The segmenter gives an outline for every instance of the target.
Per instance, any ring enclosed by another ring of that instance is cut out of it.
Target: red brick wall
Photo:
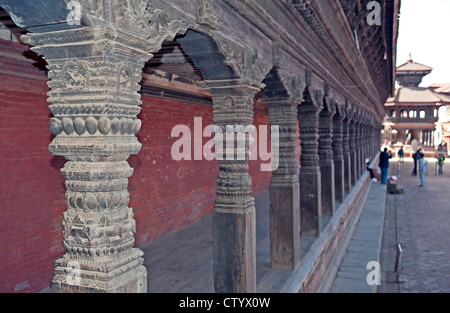
[[[130,206],[134,209],[137,226],[136,243],[141,245],[167,232],[189,224],[212,213],[215,199],[215,185],[218,172],[218,161],[194,160],[193,156],[194,128],[194,117],[202,117],[202,130],[208,125],[212,125],[212,107],[184,103],[168,100],[154,99],[143,97],[142,110],[139,117],[144,123],[137,137],[143,146],[139,154],[129,158],[129,163],[134,169],[134,173],[130,180],[129,188],[131,196]],[[172,128],[177,125],[187,125],[191,131],[192,160],[174,161],[171,155],[171,147],[180,137],[171,137]],[[253,182],[253,193],[257,194],[267,189],[269,185],[271,173],[260,171],[260,161],[250,161],[250,172]],[[268,116],[263,112],[255,116],[254,126],[269,125]],[[203,145],[212,138],[204,137],[202,141]]]
[[[48,129],[49,112],[47,108],[46,97],[47,87],[45,82],[0,76],[0,268],[0,292],[12,292],[18,291],[28,292],[41,290],[49,285],[53,268],[52,262],[63,253],[61,227],[62,213],[65,209],[64,196],[64,180],[60,172],[64,159],[52,156],[48,151],[51,135]]]
[[[40,72],[30,63],[20,61],[21,52],[29,50],[27,46],[0,40],[0,292],[36,292],[48,287],[53,273],[53,261],[63,253],[61,227],[62,213],[66,210],[64,198],[64,179],[60,171],[65,162],[65,158],[52,156],[47,150],[52,137],[48,127],[49,114],[47,99],[47,88],[44,72]],[[178,138],[171,138],[171,131],[174,126],[180,124],[191,126],[194,121],[194,116],[203,118],[203,127],[212,123],[212,109],[208,107],[166,100],[143,98],[142,113],[138,116],[144,122],[138,137],[143,146],[139,155],[129,157],[129,163],[135,170],[129,184],[131,197],[130,206],[134,209],[137,226],[136,244],[141,245],[169,231],[191,223],[211,213],[215,197],[215,181],[217,173],[217,161],[173,161],[170,154],[171,146]],[[271,173],[259,171],[259,161],[250,161],[250,170],[253,180],[253,190],[255,195],[268,188]],[[268,125],[267,109],[260,107],[255,117],[255,125]],[[12,73],[32,73],[35,80],[8,76]],[[210,139],[204,138],[204,143]]]

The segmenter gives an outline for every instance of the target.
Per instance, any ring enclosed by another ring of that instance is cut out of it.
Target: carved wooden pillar
[[[365,161],[367,157],[367,140],[366,136],[367,126],[365,122],[365,116],[364,116],[361,122],[360,132],[361,136],[361,157],[360,155],[361,160],[361,164],[360,175],[363,175],[365,172],[365,166],[366,162]]]
[[[374,157],[375,153],[375,140],[376,140],[375,136],[375,132],[372,122],[370,125],[370,156],[373,157]]]
[[[366,169],[366,158],[367,160],[370,156],[369,147],[369,137],[368,133],[369,129],[369,126],[367,122],[367,116],[366,114],[364,121],[363,128],[362,126],[363,140],[363,145],[364,149],[363,154],[363,173],[365,173]]]
[[[312,94],[308,85],[303,94],[304,101],[298,106],[298,115],[302,153],[301,158],[300,182],[301,186],[300,191],[301,232],[302,235],[311,236],[318,236],[322,230],[321,212],[322,208],[321,199],[321,177],[319,163],[318,147],[319,131],[319,115],[322,105],[322,99],[317,99],[316,94]]]
[[[136,136],[142,124],[137,117],[140,111],[140,84],[144,64],[160,46],[164,39],[177,33],[183,23],[178,19],[170,20],[170,14],[160,10],[151,11],[146,3],[136,3],[135,7],[91,6],[90,2],[83,2],[83,25],[91,25],[41,33],[30,33],[23,37],[25,41],[33,46],[32,50],[45,57],[48,66],[50,111],[55,116],[50,119],[49,128],[55,136],[49,147],[50,152],[66,158],[67,162],[61,171],[65,178],[67,211],[63,213],[63,246],[66,252],[54,262],[55,268],[51,286],[52,292],[147,292],[147,274],[143,262],[143,252],[134,247],[136,227],[132,210],[129,206],[128,178],[134,173],[127,161],[129,156],[138,153],[141,148]],[[157,24],[148,21],[158,20]]]
[[[351,161],[350,146],[349,142],[350,138],[350,123],[351,119],[349,118],[347,112],[346,114],[346,118],[344,119],[343,126],[343,152],[344,174],[344,189],[346,193],[350,193],[351,189]]]
[[[355,127],[356,121],[352,119],[349,124],[349,136],[350,168],[350,178],[351,184],[353,187],[356,183],[356,179],[357,167],[356,165],[357,161],[357,155],[356,151],[357,147],[356,140],[356,125]]]
[[[258,83],[253,83],[248,80],[232,79],[230,80],[204,81],[203,86],[212,95],[213,107],[213,121],[216,127],[220,128],[223,134],[223,143],[224,155],[221,161],[219,157],[219,173],[217,179],[217,196],[213,218],[214,236],[214,282],[216,292],[230,292],[235,293],[256,291],[255,226],[255,206],[254,199],[251,195],[252,189],[252,183],[248,166],[250,133],[236,133],[233,129],[244,129],[251,126],[253,121],[253,103],[255,94],[260,91],[263,85]],[[227,147],[227,139],[234,139],[235,144],[231,147]]]
[[[344,154],[343,135],[344,127],[343,122],[345,115],[342,109],[337,104],[336,109],[336,113],[333,119],[333,143],[332,143],[334,163],[335,179],[335,198],[337,202],[343,202],[345,191],[345,187]]]
[[[319,155],[320,161],[319,161],[321,177],[321,188],[322,214],[328,216],[333,216],[335,211],[335,173],[332,143],[333,145],[333,117],[335,113],[335,104],[333,99],[329,99],[325,96],[323,103],[323,108],[319,115]]]
[[[370,151],[370,155],[373,159],[374,153],[375,155],[374,151],[375,133],[373,130],[373,126],[372,121],[369,126],[369,139]]]
[[[51,153],[65,157],[68,161],[61,171],[65,177],[67,210],[63,215],[63,243],[66,253],[57,260],[51,287],[53,292],[146,292],[146,268],[143,265],[142,251],[133,247],[136,228],[132,210],[129,206],[128,178],[134,173],[126,159],[132,154],[137,154],[141,147],[135,135],[141,127],[141,121],[136,117],[140,111],[139,83],[144,62],[151,56],[129,47],[116,47],[114,41],[107,38],[110,34],[108,29],[82,29],[59,32],[28,35],[28,42],[34,46],[33,50],[44,56],[48,64],[50,112],[55,116],[50,119],[49,128],[55,136],[49,147]],[[79,273],[71,269],[80,269]]]
[[[288,268],[293,269],[298,264],[300,257],[300,218],[299,201],[300,193],[296,159],[295,155],[297,131],[297,125],[296,110],[297,104],[290,98],[278,99],[270,98],[263,101],[269,106],[269,116],[271,127],[275,126],[279,126],[278,155],[273,156],[278,158],[278,168],[272,172],[272,176],[270,184],[270,218],[271,266],[279,268]]]
[[[373,130],[373,150],[374,150],[372,155],[375,156],[380,153],[381,137],[380,128],[376,125],[376,121],[374,121]]]
[[[268,106],[271,129],[278,127],[278,140],[272,140],[272,151],[277,161],[278,168],[273,168],[269,191],[270,195],[270,244],[271,266],[275,268],[294,269],[300,261],[300,193],[297,161],[295,157],[297,133],[297,106],[301,102],[298,76],[286,74],[283,70],[284,66],[284,48],[277,42],[273,43],[273,67],[263,82],[265,85],[263,102]]]
[[[362,147],[361,142],[361,135],[360,131],[361,129],[361,125],[360,120],[356,120],[354,125],[355,137],[355,182],[359,179],[361,171],[361,151]]]

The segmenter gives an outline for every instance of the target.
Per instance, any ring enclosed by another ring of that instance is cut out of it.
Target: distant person
[[[404,163],[404,151],[402,146],[398,152],[398,156],[399,156],[400,163]]]
[[[421,187],[425,187],[426,182],[427,166],[427,162],[425,158],[423,153],[420,153],[419,156],[419,170],[421,182],[422,183],[418,186]]]
[[[389,159],[393,158],[392,157],[392,155],[389,151],[389,154],[387,148],[384,148],[384,151],[380,153],[379,168],[380,166],[381,172],[381,184],[387,184],[388,175],[389,163]]]
[[[418,164],[420,158],[421,148],[420,148],[415,152],[417,153],[414,153],[412,157],[413,157],[414,163],[414,167],[413,171],[411,175],[413,176],[417,176],[417,172]]]
[[[443,153],[440,153],[438,159],[438,175],[442,175],[443,173],[443,166],[445,161],[445,157],[444,157]]]

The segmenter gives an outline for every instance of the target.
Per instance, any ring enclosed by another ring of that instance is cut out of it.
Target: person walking
[[[419,171],[420,175],[421,183],[418,187],[420,188],[425,187],[426,183],[427,166],[427,162],[425,158],[423,153],[420,153],[419,158]]]
[[[400,163],[404,163],[404,154],[403,145],[398,152],[398,156],[399,156]]]
[[[411,175],[413,176],[417,176],[417,171],[418,163],[420,158],[421,148],[420,148],[415,152],[417,153],[414,153],[412,157],[413,157],[414,163],[414,167],[413,171]]]
[[[442,169],[445,161],[445,157],[444,157],[443,153],[440,153],[438,159],[438,175],[442,175],[443,174],[443,170]]]
[[[384,151],[380,153],[379,166],[381,170],[381,184],[387,184],[388,175],[389,163],[389,159],[393,158],[392,157],[392,154],[387,152],[388,151],[387,148],[384,148]]]

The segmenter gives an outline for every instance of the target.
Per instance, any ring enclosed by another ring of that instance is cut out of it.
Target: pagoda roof
[[[450,97],[436,92],[429,88],[419,87],[401,87],[396,90],[394,96],[387,99],[386,105],[405,104],[415,104],[419,105],[423,104],[450,105]]]
[[[434,92],[439,93],[450,93],[450,83],[439,83],[435,84],[432,84],[429,88],[433,89]]]
[[[430,72],[434,69],[433,68],[416,62],[411,61],[413,60],[408,60],[407,62],[401,65],[396,69],[397,73],[402,72]]]

